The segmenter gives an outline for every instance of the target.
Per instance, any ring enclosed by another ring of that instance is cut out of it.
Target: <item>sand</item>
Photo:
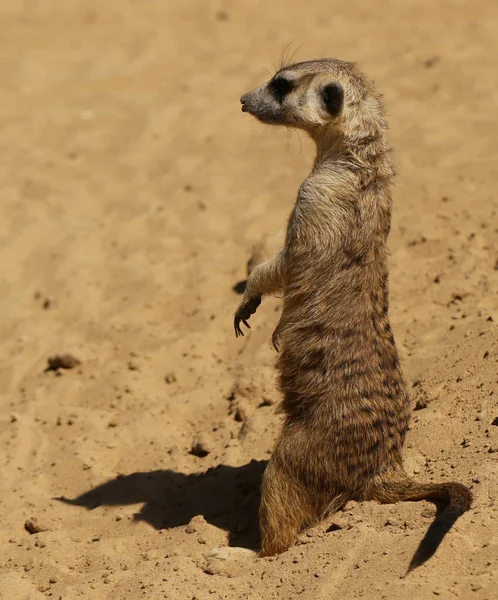
[[[498,129],[497,52],[498,9],[492,0],[340,2],[336,0],[253,2],[81,0],[45,2],[10,0],[1,8],[0,27],[0,250],[0,439],[2,474],[0,485],[0,597],[5,600],[72,599],[122,600],[291,599],[492,599],[498,595],[498,341]],[[205,560],[209,548],[257,544],[258,486],[279,425],[270,336],[281,308],[279,299],[266,300],[254,318],[251,334],[235,340],[231,320],[240,297],[232,288],[242,279],[254,244],[284,226],[298,187],[311,165],[313,148],[303,135],[264,127],[240,112],[239,95],[263,81],[279,61],[282,47],[293,41],[297,60],[326,56],[358,61],[385,95],[398,171],[391,248],[391,317],[415,411],[405,450],[407,471],[421,480],[460,481],[472,487],[476,504],[453,527],[432,559],[405,578],[406,567],[433,519],[436,508],[428,502],[388,505],[351,503],[329,521],[304,534],[294,548],[273,559]],[[58,354],[75,356],[81,364],[47,370],[48,359]]]

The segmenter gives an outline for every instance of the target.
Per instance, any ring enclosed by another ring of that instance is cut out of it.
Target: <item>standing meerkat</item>
[[[388,252],[386,243],[391,223],[391,189],[395,173],[386,133],[387,127],[380,95],[353,63],[324,58],[282,68],[270,81],[241,97],[242,109],[264,123],[294,127],[306,131],[316,143],[317,153],[311,173],[300,186],[296,202],[288,222],[284,249],[252,271],[234,321],[236,335],[243,335],[241,323],[247,324],[265,294],[283,293],[283,312],[271,339],[279,354],[277,365],[285,419],[263,479],[260,513],[262,556],[275,555],[291,547],[301,529],[312,526],[350,500],[374,500],[385,503],[426,499],[448,503],[445,511],[434,522],[411,563],[411,569],[430,557],[457,517],[470,508],[472,497],[470,490],[460,483],[417,483],[406,474],[402,462],[402,449],[409,422],[411,408],[388,316]]]

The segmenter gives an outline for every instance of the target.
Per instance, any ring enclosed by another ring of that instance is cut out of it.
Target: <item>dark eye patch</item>
[[[342,86],[337,83],[330,83],[323,88],[322,93],[322,97],[326,108],[330,115],[334,116],[334,117],[338,115],[342,107],[344,98],[344,92]]]
[[[294,83],[283,77],[279,77],[271,80],[269,84],[269,88],[271,92],[277,101],[281,103],[287,95],[291,92],[294,87]]]

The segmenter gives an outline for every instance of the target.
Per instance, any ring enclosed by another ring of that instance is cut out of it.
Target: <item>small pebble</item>
[[[246,412],[243,407],[238,407],[235,413],[234,417],[235,421],[239,422],[243,422],[245,421],[247,417]]]
[[[37,519],[36,518],[32,518],[30,519],[29,519],[25,522],[24,527],[28,533],[33,534],[39,533],[45,531],[47,531],[47,528],[40,525]]]
[[[275,404],[275,402],[272,398],[264,396],[261,403],[260,402],[259,407],[271,406]]]
[[[191,534],[199,531],[204,528],[205,525],[207,524],[205,519],[203,515],[197,515],[192,518],[188,524],[186,528],[186,533]]]
[[[167,384],[171,384],[176,382],[177,380],[176,376],[174,373],[170,373],[165,376],[165,381]]]
[[[46,367],[45,372],[50,371],[57,371],[60,369],[71,369],[76,367],[80,365],[81,361],[77,358],[70,354],[63,354],[59,355],[54,355],[48,358],[47,361],[48,366]]]
[[[211,451],[203,435],[199,434],[193,441],[191,448],[190,453],[191,454],[197,457],[202,458],[206,457]]]

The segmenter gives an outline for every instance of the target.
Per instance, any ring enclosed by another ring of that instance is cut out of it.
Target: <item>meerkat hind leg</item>
[[[303,529],[312,525],[319,519],[306,490],[297,483],[293,481],[285,474],[270,460],[264,475],[260,511],[261,551],[260,556],[270,556],[282,553],[294,544],[298,535]]]

